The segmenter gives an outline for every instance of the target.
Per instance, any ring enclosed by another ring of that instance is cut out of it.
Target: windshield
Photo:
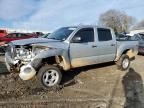
[[[59,40],[63,41],[67,39],[68,37],[76,28],[70,27],[65,27],[61,28],[52,33],[45,38],[52,39]]]

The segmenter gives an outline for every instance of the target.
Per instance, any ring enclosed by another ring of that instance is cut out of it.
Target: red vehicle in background
[[[9,34],[3,37],[0,37],[0,45],[5,44],[11,41],[23,39],[31,38],[35,38],[38,36],[36,34],[24,33],[9,33]]]
[[[7,31],[5,30],[0,29],[0,38],[6,36],[7,35]]]
[[[1,37],[0,38],[0,52],[5,52],[6,46],[7,48],[7,43],[11,42],[11,41],[23,39],[31,38],[35,38],[39,37],[35,34],[31,33],[10,33],[5,36]]]

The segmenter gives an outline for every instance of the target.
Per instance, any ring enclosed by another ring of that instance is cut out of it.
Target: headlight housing
[[[32,55],[31,51],[32,52],[31,48],[25,48],[22,46],[18,47],[20,48],[16,48],[16,55],[15,59],[21,59],[25,61],[30,60],[32,56]]]
[[[32,60],[32,58],[33,58],[40,53],[46,50],[48,50],[48,47],[43,46],[45,47],[41,46],[20,46],[18,47],[17,47],[15,51],[16,53],[15,59],[21,60],[25,62],[28,62]]]
[[[34,47],[33,48],[33,55],[35,55],[35,56],[40,53],[49,49],[48,47],[42,46],[36,46]]]

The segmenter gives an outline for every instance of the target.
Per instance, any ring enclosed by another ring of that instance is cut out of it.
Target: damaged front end
[[[39,67],[41,63],[42,58],[38,58],[37,55],[38,55],[42,52],[49,49],[48,48],[48,47],[39,46],[37,47],[31,45],[27,45],[23,46],[10,44],[9,45],[5,54],[5,60],[7,68],[10,72],[20,72],[19,74],[20,78],[24,80],[28,80],[35,76],[36,72]]]

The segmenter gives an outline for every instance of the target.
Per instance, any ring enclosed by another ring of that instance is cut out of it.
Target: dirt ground
[[[14,73],[8,73],[5,67],[4,60],[4,56],[0,56],[0,108],[8,108],[6,107],[15,108],[32,108],[30,107],[37,108],[64,108],[82,108],[80,107],[87,108],[144,108],[144,90],[143,86],[144,74],[144,56],[138,54],[135,61],[132,62],[129,70],[125,71],[119,71],[114,63],[109,63],[85,67],[72,70],[63,74],[63,80],[61,86],[51,89],[46,90],[40,87],[37,82],[36,77],[29,81],[22,81],[18,76],[18,74]]]

